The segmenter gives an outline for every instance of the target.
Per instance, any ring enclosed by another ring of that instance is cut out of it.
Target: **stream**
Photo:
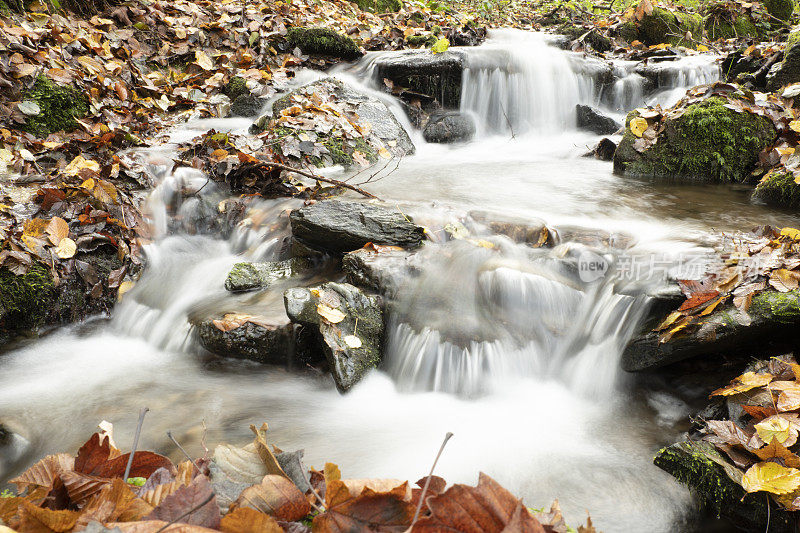
[[[628,62],[614,63],[620,80],[598,97],[590,60],[549,45],[542,35],[505,30],[493,32],[483,46],[465,50],[468,60],[463,82],[462,111],[475,117],[479,133],[474,141],[460,145],[427,145],[418,132],[410,132],[418,151],[385,178],[364,187],[425,225],[436,226],[482,212],[547,222],[566,242],[554,249],[536,250],[504,240],[497,253],[459,241],[426,245],[424,271],[401,291],[390,323],[383,365],[346,395],[338,394],[329,376],[211,356],[193,338],[188,316],[201,310],[243,304],[282,312],[282,285],[257,296],[232,296],[222,285],[229,268],[237,261],[278,259],[288,228],[277,222],[287,208],[300,206],[295,200],[264,201],[251,225],[224,239],[180,229],[200,212],[196,200],[173,207],[180,188],[200,189],[207,181],[200,172],[185,168],[169,173],[170,143],[138,153],[163,180],[149,196],[147,211],[157,237],[146,249],[148,269],[110,317],[59,329],[35,341],[24,342],[0,356],[0,415],[21,438],[0,456],[0,482],[5,482],[44,454],[77,450],[101,420],[113,421],[117,443],[129,447],[140,407],[150,407],[139,446],[179,457],[165,433],[169,429],[193,455],[224,441],[242,445],[252,438],[248,425],[269,421],[271,442],[286,450],[304,448],[306,464],[321,469],[326,461],[338,463],[345,477],[388,477],[415,480],[425,476],[446,431],[454,432],[436,471],[450,482],[476,483],[479,470],[488,473],[532,507],[545,507],[558,497],[569,525],[584,523],[587,510],[598,529],[607,533],[703,531],[691,493],[651,463],[655,451],[678,438],[698,397],[621,373],[618,357],[648,303],[643,296],[616,292],[613,279],[588,285],[563,273],[559,262],[597,235],[623,245],[609,247],[608,254],[665,258],[671,269],[684,254],[700,253],[710,245],[709,232],[744,230],[761,224],[797,225],[796,216],[749,203],[749,190],[737,186],[670,184],[614,176],[611,164],[583,156],[601,137],[575,129],[575,103],[590,103],[621,120],[629,109],[646,103],[674,104],[690,86],[714,81],[720,74],[712,56],[695,56],[672,62],[659,91],[646,93],[643,80]],[[369,53],[356,67],[335,69],[336,75],[385,100],[408,128],[397,101],[378,91],[371,65],[379,53]],[[169,134],[171,143],[183,142],[210,129],[246,133],[251,119],[197,120],[180,125]],[[645,285],[658,285],[665,277],[650,266]],[[309,81],[320,74],[303,73],[297,80]]]

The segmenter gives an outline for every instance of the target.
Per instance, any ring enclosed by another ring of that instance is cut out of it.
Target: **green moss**
[[[790,173],[780,171],[768,173],[759,183],[753,193],[753,198],[767,204],[795,208],[800,208],[800,186],[794,180],[794,176]]]
[[[368,11],[374,13],[383,13],[398,12],[404,6],[400,0],[354,0],[354,3],[363,11]]]
[[[424,46],[429,47],[436,43],[437,39],[433,34],[428,34],[424,35],[413,35],[406,38],[407,43],[412,46]]]
[[[28,117],[25,127],[27,131],[41,137],[45,137],[50,134],[59,131],[71,131],[78,126],[74,118],[84,116],[88,110],[88,104],[85,97],[78,91],[71,87],[57,85],[44,76],[39,76],[34,85],[25,95],[23,99],[35,101],[41,110],[38,115]]]
[[[799,41],[800,41],[800,31],[792,31],[788,36],[786,40],[786,50],[787,50],[793,46]]]
[[[288,42],[293,48],[298,47],[305,54],[313,54],[324,55],[349,60],[360,58],[361,53],[359,48],[353,39],[344,35],[340,34],[333,30],[325,28],[292,28],[287,35]]]
[[[233,76],[225,86],[223,90],[224,94],[228,96],[232,102],[240,96],[250,94],[250,92],[246,85],[246,80],[239,76]]]
[[[620,25],[617,31],[617,35],[629,43],[639,39],[639,30],[635,23],[631,21],[627,21]]]
[[[701,16],[696,14],[675,12],[656,6],[651,14],[644,17],[639,24],[639,36],[644,43],[650,45],[659,44],[663,42],[675,45],[688,45],[684,37],[688,31],[693,35],[700,35],[703,25]]]
[[[770,15],[782,21],[788,21],[794,11],[794,4],[792,0],[761,0]]]
[[[368,161],[373,162],[377,161],[377,154],[373,148],[362,138],[356,139],[354,148],[349,147],[345,142],[343,138],[333,135],[331,135],[321,143],[328,149],[334,165],[340,165],[346,167],[352,166],[354,162],[352,155],[354,151],[359,151],[365,156]],[[318,166],[322,163],[319,160],[313,164]]]
[[[708,17],[705,22],[705,27],[708,37],[713,40],[737,38],[758,37],[761,33],[755,24],[745,15],[740,15],[732,22],[725,20],[720,20],[713,17]]]
[[[751,314],[756,314],[770,317],[770,321],[785,324],[792,324],[800,321],[800,291],[791,291],[786,293],[782,293],[775,291],[767,291],[758,294],[752,298],[751,304],[748,310]]]
[[[31,329],[42,325],[47,317],[51,302],[55,294],[55,286],[49,270],[44,266],[37,263],[32,266],[25,275],[16,275],[5,268],[0,268],[0,307],[3,311],[3,319],[8,329]]]
[[[7,17],[11,15],[11,11],[7,3],[2,0],[0,0],[0,16],[4,16]]]
[[[724,107],[725,101],[719,98],[710,98],[702,102],[689,106],[681,117],[671,120],[655,144],[639,155],[632,147],[636,139],[628,126],[615,156],[615,168],[627,174],[663,177],[679,177],[705,181],[740,182],[748,178],[757,161],[758,153],[774,140],[776,132],[771,122],[764,118],[748,112],[738,112]]]

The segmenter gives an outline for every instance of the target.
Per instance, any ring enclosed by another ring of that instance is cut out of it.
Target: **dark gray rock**
[[[346,392],[380,362],[384,332],[383,312],[380,297],[369,295],[349,284],[331,282],[315,288],[293,288],[284,292],[284,301],[287,313],[293,322],[318,329],[320,341],[336,386],[340,392]]]
[[[761,531],[768,522],[770,531],[786,533],[795,531],[794,522],[787,512],[781,509],[762,494],[747,494],[741,486],[742,471],[733,466],[709,443],[686,440],[662,449],[658,452],[654,460],[654,464],[692,489],[704,505],[714,514],[728,519],[744,531]]]
[[[284,365],[292,362],[294,351],[294,329],[291,323],[277,323],[272,324],[266,321],[257,323],[246,322],[238,327],[229,331],[223,331],[214,324],[214,320],[209,319],[200,323],[197,327],[198,333],[202,346],[211,352],[221,356],[246,359],[265,364],[275,364]]]
[[[400,52],[383,55],[376,59],[374,65],[376,69],[378,79],[389,79],[397,87],[409,90],[429,97],[436,100],[443,108],[458,109],[460,104],[462,75],[465,64],[465,54],[457,50],[451,50],[438,54],[434,54],[426,50],[407,50]]]
[[[623,126],[611,118],[602,114],[596,109],[590,106],[578,104],[576,106],[577,124],[578,128],[590,131],[599,135],[609,135],[613,134]]]
[[[230,115],[236,117],[256,117],[261,113],[264,102],[261,98],[251,94],[246,94],[238,96],[232,103],[231,106]]]
[[[299,274],[308,268],[308,262],[300,258],[295,258],[287,260],[272,262],[255,263],[249,262],[241,262],[234,265],[226,278],[225,287],[228,291],[243,291],[266,288],[278,281]]]
[[[653,327],[666,317],[675,307],[669,310],[663,309],[660,316],[652,315],[639,332],[628,344],[622,355],[621,366],[625,371],[640,371],[663,366],[693,357],[758,349],[765,350],[771,343],[778,351],[783,343],[791,343],[795,325],[800,325],[800,290],[785,293],[769,290],[754,296],[746,316],[729,304],[709,315],[699,328],[682,336],[674,337],[666,342],[660,342],[657,332],[652,331]]]
[[[452,143],[465,142],[471,140],[474,136],[476,132],[476,128],[473,118],[467,115],[456,113],[448,113],[431,117],[423,132],[423,136],[428,143]]]
[[[368,242],[406,247],[416,247],[421,244],[424,230],[411,222],[400,211],[362,202],[331,200],[325,200],[300,209],[293,210],[290,215],[292,231],[294,237],[314,247],[337,253],[343,253],[361,248]]]
[[[776,91],[782,86],[800,82],[800,37],[798,37],[800,31],[790,35],[790,39],[787,43],[787,47],[784,53],[784,60],[771,67],[766,77],[766,87],[768,91]]]
[[[347,277],[348,282],[358,286],[366,288],[390,297],[396,295],[403,281],[411,275],[417,272],[411,261],[412,255],[409,251],[401,250],[382,251],[378,253],[365,249],[361,249],[343,255],[342,267]]]
[[[617,147],[615,143],[608,138],[603,138],[594,148],[591,153],[595,158],[605,161],[612,161]]]

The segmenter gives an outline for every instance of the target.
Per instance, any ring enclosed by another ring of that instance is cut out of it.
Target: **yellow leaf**
[[[67,237],[61,240],[56,250],[56,254],[59,258],[64,259],[68,259],[74,256],[76,252],[77,248],[75,241]]]
[[[207,71],[213,69],[214,65],[212,59],[205,52],[201,51],[197,51],[195,55],[196,57],[196,61],[197,65],[201,67],[202,69]]]
[[[748,493],[762,491],[780,495],[792,492],[800,487],[800,470],[785,467],[773,462],[762,462],[754,465],[747,470],[742,479],[742,486]]]
[[[349,348],[356,349],[362,347],[362,342],[360,338],[354,335],[348,335],[343,338],[345,343]]]
[[[77,176],[81,170],[86,169],[96,172],[100,172],[100,166],[98,162],[86,159],[79,155],[72,160],[63,171],[66,176]]]
[[[449,49],[450,43],[447,38],[440,38],[434,44],[431,48],[431,52],[435,54],[444,52]]]
[[[648,124],[647,120],[641,117],[636,117],[631,120],[629,126],[632,133],[637,137],[642,137],[643,132],[648,128]]]
[[[789,128],[796,132],[800,132],[800,120],[794,120],[789,123]]]
[[[754,388],[763,386],[768,384],[773,380],[773,375],[768,373],[758,374],[754,372],[748,372],[733,380],[730,385],[716,390],[711,393],[711,396],[721,395],[725,396],[729,396],[748,391]]]
[[[132,281],[124,281],[119,285],[117,297],[118,300],[122,298],[124,294],[134,287],[135,283]]]
[[[709,50],[709,48],[707,46],[700,44],[696,46],[696,50],[702,52],[708,52]]]
[[[783,444],[789,437],[791,425],[787,419],[777,416],[772,416],[758,423],[754,426],[759,436],[766,444],[770,444],[774,439]]]
[[[800,240],[800,230],[790,227],[786,227],[781,230],[781,236],[787,236],[793,240]]]
[[[335,324],[341,322],[347,316],[337,309],[330,307],[325,304],[321,303],[317,305],[317,313],[326,320],[331,323]]]

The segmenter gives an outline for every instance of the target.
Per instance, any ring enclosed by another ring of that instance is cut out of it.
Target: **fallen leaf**
[[[755,464],[746,471],[742,479],[742,486],[748,493],[762,491],[780,495],[792,492],[800,487],[800,470],[793,468],[784,467],[773,462],[761,462]]]
[[[251,508],[245,507],[240,507],[229,513],[224,516],[221,521],[220,526],[221,531],[228,533],[282,533],[284,531],[275,519],[268,515]]]
[[[292,521],[298,520],[306,516],[312,509],[305,497],[294,484],[288,478],[278,475],[266,475],[260,484],[248,488],[243,491],[235,503],[236,507],[247,507],[270,515],[279,520]]]
[[[729,396],[748,391],[754,388],[763,386],[769,384],[773,378],[772,374],[767,373],[757,374],[754,372],[748,372],[732,380],[730,385],[713,391],[709,396],[715,396],[720,395],[725,396]]]
[[[337,309],[329,307],[329,306],[323,303],[319,303],[316,308],[318,314],[330,323],[335,324],[343,321],[346,316],[344,313]]]

